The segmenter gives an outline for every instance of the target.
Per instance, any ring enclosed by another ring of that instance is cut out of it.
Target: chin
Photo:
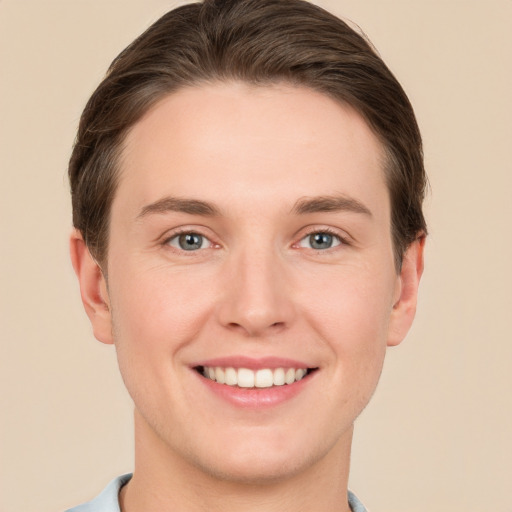
[[[252,486],[275,484],[292,478],[301,472],[311,464],[305,460],[301,460],[297,457],[281,457],[277,454],[269,457],[259,456],[261,457],[241,458],[237,456],[228,458],[220,463],[205,465],[204,461],[200,461],[202,471],[215,479],[240,485],[254,485]]]
[[[243,439],[232,436],[230,442],[226,439],[219,445],[224,446],[224,450],[216,450],[209,452],[196,449],[194,454],[190,454],[195,460],[195,464],[198,469],[216,479],[234,484],[251,485],[270,485],[280,483],[306,473],[313,468],[330,453],[337,450],[332,450],[333,445],[326,442],[314,443],[309,439],[295,436],[271,435],[268,431],[263,436],[261,432],[246,435]]]

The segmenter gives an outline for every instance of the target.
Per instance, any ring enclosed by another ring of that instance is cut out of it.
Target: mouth
[[[319,368],[300,368],[288,367],[252,369],[243,367],[237,368],[233,367],[211,366],[197,366],[193,369],[205,378],[222,385],[247,389],[268,388],[284,386],[289,386],[307,377]]]

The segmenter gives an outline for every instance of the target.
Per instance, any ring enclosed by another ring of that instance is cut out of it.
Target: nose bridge
[[[220,308],[220,320],[226,326],[243,330],[247,334],[253,336],[265,333],[269,330],[274,330],[285,327],[291,320],[294,313],[283,261],[281,256],[267,239],[266,243],[250,243],[233,252],[227,264],[229,268],[226,278],[224,295]]]

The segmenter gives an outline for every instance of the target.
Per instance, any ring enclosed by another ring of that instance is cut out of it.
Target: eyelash
[[[210,239],[209,237],[201,233],[197,230],[191,229],[187,229],[183,228],[173,232],[171,236],[167,237],[163,240],[162,245],[170,247],[174,250],[178,251],[182,253],[191,253],[188,255],[193,255],[192,253],[198,252],[198,250],[188,250],[177,247],[173,247],[170,242],[178,238],[183,235],[195,235],[200,237],[210,243],[210,247],[216,245]]]
[[[325,234],[329,235],[338,240],[339,244],[335,246],[324,249],[319,249],[309,248],[316,252],[326,252],[339,246],[346,246],[350,244],[346,237],[342,236],[339,232],[331,228],[315,227],[308,231],[298,242],[293,245],[294,247],[299,245],[302,241],[313,235],[318,234]]]
[[[184,228],[176,231],[170,236],[165,238],[162,243],[163,246],[171,247],[172,249],[181,253],[187,253],[191,256],[201,250],[214,247],[220,245],[214,243],[209,237],[201,233],[197,230]],[[315,228],[310,230],[303,235],[298,242],[292,243],[292,248],[300,248],[301,242],[315,234],[326,234],[331,236],[336,239],[339,243],[335,246],[323,249],[306,248],[316,252],[327,252],[339,246],[346,246],[351,244],[346,237],[341,236],[339,232],[327,227],[328,228]],[[209,242],[209,247],[196,249],[197,250],[188,250],[172,246],[170,242],[178,238],[183,235],[196,235]]]

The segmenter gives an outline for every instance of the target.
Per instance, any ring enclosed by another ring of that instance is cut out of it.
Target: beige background
[[[416,325],[403,345],[390,351],[381,383],[372,404],[357,422],[351,486],[373,512],[512,511],[512,344],[510,324],[512,315],[512,211],[511,119],[512,0],[325,0],[318,3],[362,25],[413,101],[424,136],[426,159],[433,192],[426,206],[431,233]],[[111,478],[132,468],[131,406],[118,374],[113,349],[95,342],[82,308],[66,250],[70,221],[66,165],[81,109],[111,60],[122,48],[175,2],[160,0],[0,0],[0,334],[1,338],[0,371],[0,512],[56,512],[94,496]]]

